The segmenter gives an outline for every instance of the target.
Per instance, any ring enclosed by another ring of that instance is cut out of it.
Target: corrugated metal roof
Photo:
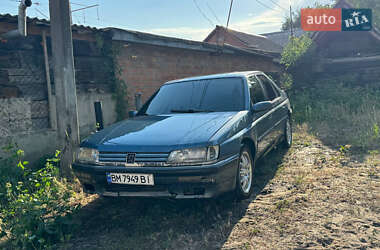
[[[238,47],[226,44],[223,46],[218,45],[209,43],[183,39],[152,34],[135,31],[113,28],[106,28],[102,30],[111,32],[113,40],[130,42],[146,44],[187,49],[199,50],[201,51],[230,53],[231,54],[236,53],[251,54],[270,57],[275,57],[272,53],[254,49],[245,49]]]
[[[113,40],[131,42],[153,45],[197,50],[202,51],[206,51],[216,53],[239,53],[256,55],[274,58],[273,54],[256,49],[244,49],[229,45],[224,45],[223,47],[212,44],[190,40],[147,33],[136,31],[121,29],[112,27],[99,29],[94,27],[73,24],[73,30],[82,31],[99,32],[110,33]],[[50,21],[45,19],[33,18],[27,18],[27,23],[32,24],[50,26]],[[4,14],[0,14],[0,21],[17,22],[17,15]]]
[[[50,25],[50,21],[46,19],[42,19],[34,17],[35,18],[27,17],[27,23],[32,23],[38,25]],[[4,21],[3,20],[10,22],[13,22],[17,23],[18,16],[16,15],[4,14],[0,14],[0,21]],[[75,29],[80,30],[78,29],[93,31],[98,31],[102,30],[95,27],[93,27],[75,24],[71,26]]]
[[[268,33],[261,34],[261,35],[266,37],[273,42],[283,47],[284,47],[289,43],[290,39],[290,30],[285,30],[287,31],[283,31]],[[306,33],[305,31],[304,31],[300,28],[295,28],[293,32],[293,33],[295,37],[299,37]]]

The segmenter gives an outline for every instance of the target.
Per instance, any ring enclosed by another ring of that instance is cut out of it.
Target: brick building
[[[122,74],[123,80],[127,83],[129,96],[130,104],[134,105],[133,97],[137,93],[142,93],[142,100],[146,101],[164,82],[172,80],[192,76],[203,75],[227,72],[251,70],[259,70],[267,72],[277,72],[281,70],[280,64],[274,62],[275,54],[259,49],[253,49],[248,50],[229,45],[222,46],[210,43],[193,41],[144,33],[133,31],[117,29],[112,28],[107,31],[113,42],[122,44],[122,50],[118,59],[123,72]]]
[[[104,126],[111,124],[116,121],[115,102],[109,80],[109,70],[105,65],[106,57],[99,42],[119,48],[117,61],[122,73],[121,77],[127,85],[129,109],[135,109],[135,94],[141,93],[143,103],[166,81],[191,76],[235,71],[254,70],[261,70],[267,72],[280,72],[280,65],[274,61],[275,56],[273,53],[253,48],[248,50],[229,45],[220,45],[161,36],[138,32],[113,28],[99,29],[76,25],[72,25],[79,120],[81,137],[85,136],[96,129],[94,102],[101,102],[103,109]],[[51,126],[51,121],[55,119],[55,112],[60,110],[55,107],[54,88],[54,79],[52,65],[47,62],[51,80],[52,96],[50,104],[48,100],[47,80],[45,66],[42,34],[46,32],[48,57],[51,58],[50,33],[50,25],[48,21],[34,18],[27,20],[28,37],[9,40],[1,39],[1,34],[17,28],[17,17],[9,15],[0,15],[0,146],[11,140],[15,142],[35,159],[42,155],[55,150],[56,132],[55,128]]]

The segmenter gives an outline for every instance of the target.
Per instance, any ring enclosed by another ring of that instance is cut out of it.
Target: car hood
[[[215,112],[212,113],[176,114],[167,115],[149,116],[140,116],[117,123],[101,131],[96,133],[82,142],[82,146],[86,146],[98,148],[99,150],[116,151],[122,150],[140,152],[138,151],[147,152],[152,150],[162,152],[169,151],[180,147],[187,146],[206,145],[210,138],[229,120],[238,112]]]

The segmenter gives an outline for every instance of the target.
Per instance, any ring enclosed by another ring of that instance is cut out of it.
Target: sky
[[[226,25],[231,0],[72,0],[71,5],[73,23],[101,28],[106,27],[113,27],[187,39],[201,41],[215,28],[215,25]],[[289,8],[290,0],[234,0],[230,19],[229,28],[243,32],[257,34],[280,31],[282,22],[289,12]],[[28,16],[48,19],[49,15],[49,4],[48,0],[33,0],[33,5],[27,11]],[[17,13],[18,0],[0,0],[0,14],[4,14],[8,13],[16,15]],[[317,1],[320,3],[330,3],[332,0],[291,0],[292,8],[297,9],[312,5]],[[78,9],[97,4],[100,6],[77,11]]]

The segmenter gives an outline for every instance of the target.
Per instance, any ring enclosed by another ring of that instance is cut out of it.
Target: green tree
[[[291,41],[287,44],[282,53],[280,63],[284,65],[286,69],[290,69],[289,68],[294,66],[297,62],[300,57],[305,54],[312,44],[312,41],[310,37],[306,34],[299,37],[295,37],[291,38]]]
[[[301,26],[301,9],[296,9],[298,10],[292,11],[293,25],[294,28],[300,28]],[[281,30],[283,31],[290,30],[290,24],[291,24],[289,15],[285,17]],[[334,4],[326,4],[314,3],[316,4],[306,7],[307,8],[332,8]],[[360,0],[356,0],[358,1]],[[377,0],[373,0],[375,1]]]
[[[301,26],[301,10],[299,9],[295,11],[293,11],[292,19],[293,17],[293,28],[300,28]],[[291,21],[289,16],[286,16],[281,28],[282,31],[290,30],[291,26]]]

